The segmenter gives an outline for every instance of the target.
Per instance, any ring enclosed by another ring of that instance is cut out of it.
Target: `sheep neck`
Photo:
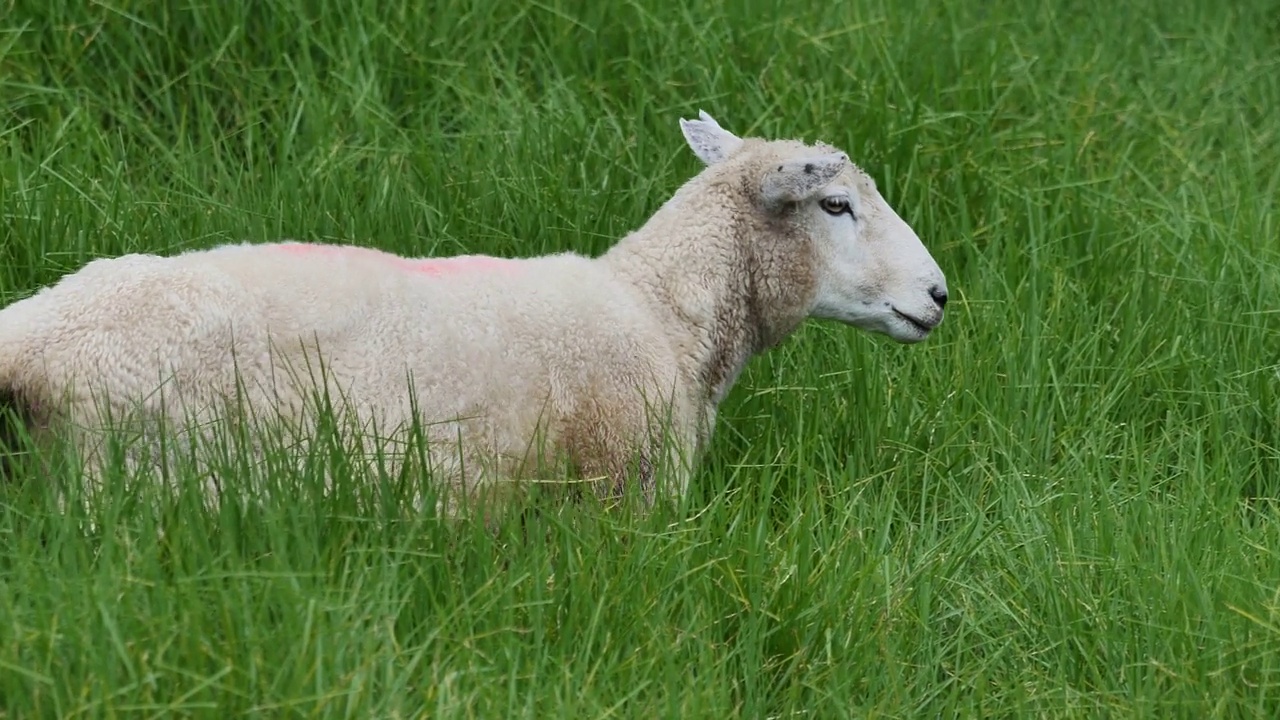
[[[647,224],[627,236],[606,254],[605,260],[642,295],[659,320],[669,331],[683,373],[698,389],[699,400],[716,406],[724,399],[751,358],[784,339],[802,319],[771,297],[774,283],[768,281],[771,258],[759,256],[753,236],[761,232],[728,202],[708,211],[704,202],[692,216],[678,192]],[[691,226],[689,217],[696,217],[699,221]]]

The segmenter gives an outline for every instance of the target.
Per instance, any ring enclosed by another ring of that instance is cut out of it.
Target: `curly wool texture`
[[[366,248],[298,243],[232,244],[165,257],[139,254],[92,261],[77,272],[0,312],[0,388],[18,400],[34,428],[76,430],[90,468],[97,462],[87,438],[105,425],[103,414],[137,416],[179,431],[192,419],[212,433],[229,402],[304,425],[315,409],[311,393],[318,389],[347,400],[350,415],[392,437],[419,420],[431,446],[433,478],[470,493],[492,481],[537,476],[534,458],[561,458],[606,496],[634,481],[647,502],[681,492],[715,422],[716,410],[751,357],[785,340],[821,303],[822,283],[831,279],[822,245],[833,241],[819,212],[799,207],[840,178],[872,209],[883,203],[869,179],[828,146],[733,137],[705,116],[684,128],[691,147],[709,166],[683,186],[643,225],[597,259],[568,253],[532,258],[406,258]],[[891,282],[882,267],[871,284]]]

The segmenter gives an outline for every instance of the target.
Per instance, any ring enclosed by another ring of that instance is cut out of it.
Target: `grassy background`
[[[675,123],[704,107],[734,132],[825,139],[851,151],[936,255],[953,290],[947,322],[927,344],[906,348],[838,326],[810,324],[786,347],[754,362],[725,406],[717,437],[685,515],[640,519],[555,508],[498,534],[395,515],[354,512],[353,493],[210,510],[180,499],[159,520],[138,509],[148,487],[124,482],[95,509],[96,530],[59,510],[43,481],[11,483],[0,496],[0,717],[230,717],[256,711],[279,717],[933,717],[943,715],[1274,717],[1280,713],[1280,430],[1280,15],[1273,0],[1245,0],[1217,7],[1197,0],[717,1],[376,2],[372,0],[0,1],[0,290],[6,303],[99,256],[285,237],[351,242],[414,254],[596,252],[638,224],[698,168]]]

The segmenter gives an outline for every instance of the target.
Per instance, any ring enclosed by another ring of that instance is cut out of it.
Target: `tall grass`
[[[303,716],[346,717],[894,717],[974,716],[1275,717],[1280,711],[1280,430],[1280,19],[1273,2],[1013,0],[798,2],[727,0],[589,2],[244,0],[168,2],[0,1],[0,292],[7,304],[98,256],[288,238],[349,242],[413,254],[598,252],[642,221],[698,167],[675,122],[705,108],[736,133],[823,139],[848,149],[925,241],[948,274],[953,299],[938,335],[912,348],[833,325],[809,324],[790,343],[753,363],[730,398],[685,512],[640,518],[551,503],[496,531],[414,515],[405,484],[344,475],[342,453],[318,451],[310,471],[271,477],[289,492],[264,503],[205,504],[123,475],[89,509],[62,509],[49,477],[16,476],[0,492],[0,714],[6,717]],[[312,492],[325,471],[348,481],[329,497]]]

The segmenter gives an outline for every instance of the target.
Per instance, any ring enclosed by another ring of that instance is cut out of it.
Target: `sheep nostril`
[[[933,285],[929,291],[930,295],[940,308],[944,308],[948,299],[948,295],[945,289],[937,285]]]

